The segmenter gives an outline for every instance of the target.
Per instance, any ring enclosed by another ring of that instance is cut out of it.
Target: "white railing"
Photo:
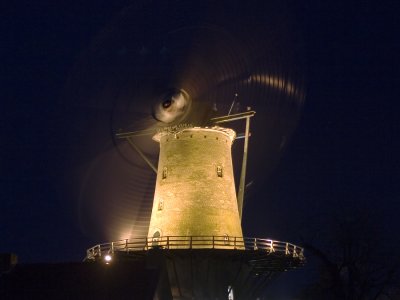
[[[276,241],[271,239],[251,238],[220,236],[167,236],[158,238],[138,238],[121,240],[109,243],[99,244],[87,250],[86,259],[93,259],[117,252],[135,252],[153,249],[227,249],[236,250],[257,251],[271,254],[273,253],[288,256],[295,258],[304,259],[303,248],[287,242]]]

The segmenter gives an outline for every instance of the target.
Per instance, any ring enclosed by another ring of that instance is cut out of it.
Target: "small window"
[[[224,236],[224,243],[225,245],[229,245],[229,237],[226,233]]]
[[[164,167],[162,173],[162,179],[166,179],[167,178],[167,174],[168,172],[167,167]]]
[[[218,177],[223,177],[223,170],[222,166],[218,165],[217,168],[216,167]]]
[[[159,245],[159,243],[161,235],[159,231],[158,230],[153,234],[152,241],[152,246],[154,247],[158,247]]]
[[[160,199],[158,205],[158,209],[159,211],[163,210],[164,203],[163,199]]]

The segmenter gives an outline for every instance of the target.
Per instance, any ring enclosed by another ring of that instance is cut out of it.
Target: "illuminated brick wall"
[[[242,237],[242,231],[239,217],[232,165],[231,150],[232,143],[235,137],[235,133],[232,129],[216,128],[189,128],[177,133],[160,133],[153,138],[160,143],[160,151],[157,180],[152,213],[148,236],[153,237],[158,230],[161,237],[166,236],[217,236]]]

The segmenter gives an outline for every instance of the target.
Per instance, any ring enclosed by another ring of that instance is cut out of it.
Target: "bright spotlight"
[[[104,257],[104,260],[107,262],[105,263],[109,263],[112,259],[112,256],[108,254]]]

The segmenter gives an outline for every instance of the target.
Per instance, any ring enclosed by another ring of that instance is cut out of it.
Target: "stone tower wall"
[[[171,133],[159,135],[160,149],[157,180],[152,213],[148,236],[153,237],[158,230],[161,237],[166,236],[219,236],[242,237],[242,230],[238,211],[231,154],[231,146],[235,135],[233,130],[229,130],[201,128],[190,128],[175,134]]]

